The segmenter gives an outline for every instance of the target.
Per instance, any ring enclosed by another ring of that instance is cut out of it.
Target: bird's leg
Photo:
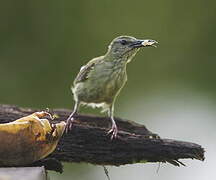
[[[79,106],[79,102],[75,102],[75,103],[73,111],[67,119],[66,126],[66,133],[70,130],[71,130],[74,120],[74,117],[77,113]]]
[[[118,129],[114,119],[114,104],[112,104],[109,108],[108,114],[110,118],[112,123],[112,127],[111,128],[108,132],[108,134],[112,134],[111,137],[111,141],[112,139],[117,137]]]

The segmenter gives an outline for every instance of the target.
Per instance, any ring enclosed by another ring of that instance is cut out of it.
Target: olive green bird
[[[74,81],[72,88],[71,87],[74,97],[75,103],[73,111],[70,115],[67,120],[66,132],[72,128],[74,117],[77,113],[80,105],[85,105],[93,107],[101,107],[103,111],[107,111],[112,123],[112,127],[108,132],[108,134],[111,134],[111,139],[116,138],[118,131],[118,129],[114,119],[114,104],[117,96],[125,84],[127,80],[127,75],[126,68],[127,64],[131,61],[140,48],[150,46],[156,47],[157,41],[153,40],[140,40],[130,36],[121,36],[116,38],[112,41],[108,47],[107,53],[103,56],[97,57],[91,60],[85,65],[81,67],[80,71]]]

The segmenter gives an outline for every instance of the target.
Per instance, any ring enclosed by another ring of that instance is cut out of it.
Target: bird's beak
[[[158,42],[154,40],[138,40],[131,46],[134,48],[148,47],[146,46],[158,47],[155,45],[159,43]]]

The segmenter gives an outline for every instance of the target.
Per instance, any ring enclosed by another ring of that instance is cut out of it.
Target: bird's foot
[[[72,129],[73,124],[74,120],[74,117],[70,116],[67,120],[66,125],[65,132],[68,133],[68,131]]]
[[[117,137],[118,129],[116,125],[112,125],[112,128],[106,133],[108,134],[112,134],[111,137],[111,141],[112,139]]]

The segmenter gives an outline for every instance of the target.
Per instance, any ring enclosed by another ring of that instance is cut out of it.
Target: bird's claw
[[[117,137],[118,129],[116,125],[115,125],[113,126],[112,127],[107,133],[108,134],[112,134],[111,137],[111,141],[112,139]]]
[[[73,117],[69,117],[67,120],[66,124],[66,128],[65,129],[66,133],[68,133],[68,131],[72,129],[74,118]]]

